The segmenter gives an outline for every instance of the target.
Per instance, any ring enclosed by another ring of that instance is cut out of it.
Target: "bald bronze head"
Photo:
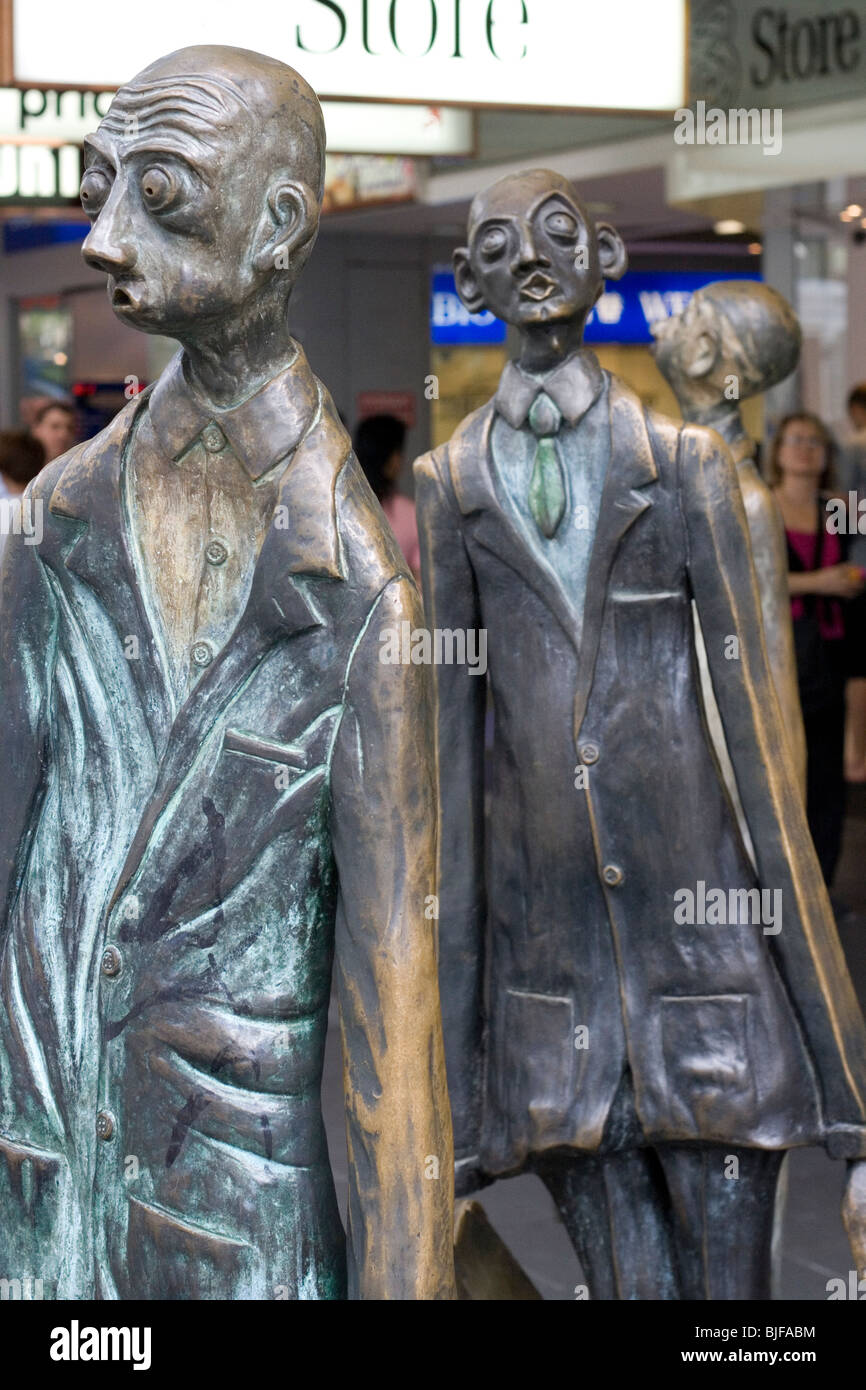
[[[523,331],[568,324],[582,332],[585,321],[602,291],[605,278],[618,279],[627,267],[626,250],[617,232],[606,223],[595,223],[566,178],[551,170],[537,169],[506,177],[478,195],[471,205],[468,223],[468,244],[453,253],[458,293],[472,313],[486,309]]]
[[[110,302],[119,318],[144,331],[167,334],[188,343],[242,312],[270,319],[275,305],[282,309],[315,241],[324,179],[324,124],[316,94],[293,69],[271,58],[245,50],[215,46],[192,46],[157,60],[119,90],[98,130],[87,138],[80,200],[93,225],[82,249],[88,265],[107,273]]]
[[[771,287],[753,280],[722,280],[699,288],[681,313],[653,324],[653,352],[657,365],[673,389],[685,419],[697,421],[726,400],[737,402],[764,392],[786,378],[796,367],[801,347],[801,331],[797,317],[786,299]]]

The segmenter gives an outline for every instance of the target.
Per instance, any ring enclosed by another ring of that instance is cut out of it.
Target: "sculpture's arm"
[[[733,462],[721,441],[711,432],[688,426],[681,432],[680,489],[687,541],[689,578],[702,625],[713,685],[744,811],[754,845],[760,887],[781,893],[782,923],[769,934],[819,1073],[830,1150],[841,1156],[866,1156],[866,1031],[837,935],[829,901],[810,836],[772,678],[763,633],[759,599],[744,508]],[[736,660],[727,657],[732,635],[739,640]]]
[[[467,666],[441,665],[436,667],[438,774],[440,805],[439,864],[439,969],[450,1100],[454,1126],[457,1196],[464,1195],[479,1185],[478,1158],[481,1128],[484,1017],[483,992],[486,905],[484,877],[484,723],[486,703],[486,676],[472,673]],[[479,630],[481,620],[475,579],[462,537],[461,520],[439,454],[430,454],[415,461],[416,495],[426,616],[431,629]]]
[[[24,534],[6,536],[0,582],[0,726],[3,731],[3,774],[0,778],[0,951],[4,941],[10,910],[16,897],[30,837],[35,829],[48,761],[48,688],[56,637],[56,604],[35,547]]]
[[[750,492],[746,498],[746,511],[759,587],[764,628],[768,657],[801,792],[805,800],[806,772],[806,743],[800,702],[790,603],[787,580],[788,560],[782,518],[771,493],[763,487]]]
[[[331,763],[331,825],[339,882],[335,962],[342,1034],[349,1173],[348,1235],[350,1297],[366,1299],[438,1299],[454,1297],[452,1172],[453,1154],[436,970],[435,871],[436,810],[431,672],[428,666],[386,663],[381,635],[407,621],[416,628],[423,620],[416,589],[406,578],[392,579],[375,601],[351,660],[343,713]]]

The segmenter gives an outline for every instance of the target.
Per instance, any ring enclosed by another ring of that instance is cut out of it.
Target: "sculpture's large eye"
[[[94,167],[86,170],[82,178],[79,195],[83,210],[89,216],[96,216],[104,204],[110,192],[111,182],[107,175],[100,169]]]
[[[572,239],[577,235],[578,227],[575,218],[561,208],[550,213],[545,219],[545,228],[550,235],[559,238]]]
[[[480,243],[481,254],[487,258],[493,259],[503,252],[507,243],[507,236],[503,227],[495,226],[489,228],[483,233]]]
[[[145,171],[141,178],[140,184],[143,200],[146,206],[150,211],[159,212],[169,207],[177,195],[179,186],[174,176],[161,166],[152,166]]]

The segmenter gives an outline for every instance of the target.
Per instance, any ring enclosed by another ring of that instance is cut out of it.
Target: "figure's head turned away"
[[[204,323],[212,325],[252,305],[286,302],[315,241],[324,182],[325,129],[320,105],[313,90],[292,68],[268,56],[229,47],[194,45],[155,61],[119,90],[97,131],[87,138],[80,201],[92,224],[82,250],[88,265],[107,274],[110,302],[119,319],[145,331],[188,338]]]

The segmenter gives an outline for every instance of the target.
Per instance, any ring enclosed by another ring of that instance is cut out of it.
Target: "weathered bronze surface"
[[[3,569],[0,692],[10,755],[0,792],[2,959],[0,966],[0,1276],[40,1278],[48,1298],[453,1298],[451,1139],[437,994],[433,913],[435,822],[432,704],[428,670],[379,662],[381,628],[420,621],[418,594],[362,475],[330,398],[287,331],[288,296],[315,242],[323,178],[324,134],[320,106],[306,82],[284,65],[247,51],[197,46],[157,61],[121,90],[87,148],[81,200],[93,223],[83,249],[88,265],[106,274],[114,312],[133,327],[177,336],[183,347],[156,385],[130,403],[103,433],[50,464],[31,489],[45,522],[40,546],[11,537]],[[320,1108],[320,1086],[333,964],[340,1001],[349,1164],[348,1243],[337,1208]]]
[[[474,200],[467,246],[454,253],[458,289],[471,312],[487,307],[519,330],[520,356],[506,368],[497,396],[465,421],[449,443],[416,462],[427,621],[438,628],[485,628],[494,717],[489,822],[484,819],[484,688],[464,666],[437,669],[440,793],[440,974],[459,1194],[528,1169],[539,1173],[556,1200],[595,1298],[767,1298],[774,1189],[787,1148],[818,1143],[839,1158],[866,1157],[866,1035],[809,835],[768,661],[743,496],[733,458],[717,433],[659,417],[582,347],[583,325],[607,278],[621,275],[627,257],[616,231],[593,221],[563,177],[535,169],[501,181]],[[707,732],[695,653],[693,601],[703,630],[709,667],[758,866],[751,867]]]
[[[682,314],[658,321],[653,327],[655,360],[676,395],[685,422],[713,427],[727,442],[736,465],[746,513],[759,591],[764,631],[771,671],[800,785],[805,796],[806,743],[799,697],[787,576],[788,566],[783,522],[775,500],[754,463],[754,444],[744,428],[740,402],[765,392],[792,373],[800,356],[801,325],[787,301],[771,287],[754,281],[718,281],[695,292]],[[703,691],[714,735],[720,725],[710,684]],[[724,771],[731,767],[726,747],[720,749]],[[699,657],[704,657],[699,634]]]
[[[463,1301],[537,1301],[542,1297],[490,1222],[482,1205],[476,1201],[469,1200],[458,1203],[455,1212],[455,1268],[459,1298]]]

